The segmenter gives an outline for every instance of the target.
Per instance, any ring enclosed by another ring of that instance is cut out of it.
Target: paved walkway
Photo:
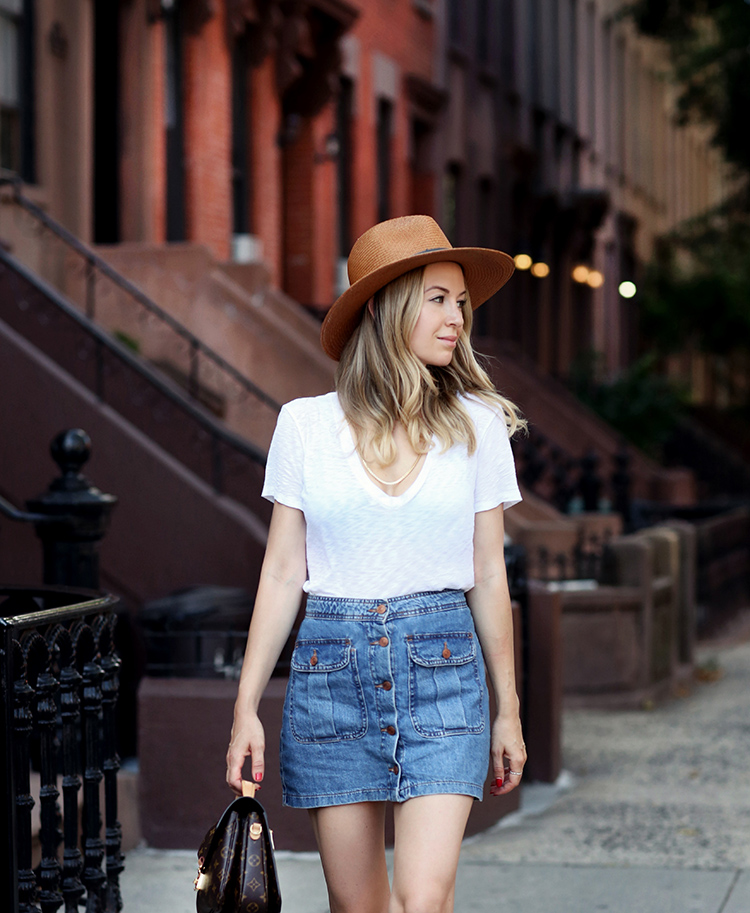
[[[569,711],[564,719],[564,774],[556,786],[526,786],[522,810],[488,832],[465,841],[456,892],[456,913],[595,913],[750,913],[750,637],[736,644],[701,648],[700,663],[705,672],[719,671],[715,680],[696,684],[688,694],[648,711]],[[139,850],[129,854],[122,882],[126,913],[194,913],[192,882],[196,865],[194,853]],[[285,913],[325,913],[328,909],[320,865],[314,855],[283,853],[278,855]]]

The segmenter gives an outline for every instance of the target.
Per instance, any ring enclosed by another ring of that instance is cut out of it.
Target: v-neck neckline
[[[380,503],[392,506],[399,506],[409,502],[423,486],[431,466],[435,443],[433,438],[433,446],[428,450],[416,476],[408,488],[397,495],[389,495],[371,478],[364,466],[357,451],[353,432],[347,421],[337,395],[336,402],[340,420],[340,429],[339,438],[347,462],[363,490],[372,498]]]

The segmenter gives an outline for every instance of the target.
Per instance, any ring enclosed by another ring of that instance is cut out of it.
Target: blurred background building
[[[280,403],[331,389],[334,366],[318,347],[319,319],[347,284],[345,260],[354,240],[376,221],[411,213],[429,213],[442,224],[453,244],[498,247],[516,257],[517,276],[476,315],[475,333],[500,388],[518,402],[531,420],[532,436],[515,444],[526,501],[508,516],[508,531],[528,549],[531,576],[604,580],[603,547],[615,535],[679,513],[695,521],[748,500],[750,473],[739,432],[726,440],[727,420],[699,426],[688,416],[672,436],[676,398],[657,375],[679,377],[695,402],[715,408],[747,401],[748,352],[709,357],[697,344],[678,352],[655,351],[641,319],[645,284],[671,233],[731,200],[741,183],[706,123],[678,117],[680,96],[664,41],[644,34],[643,21],[623,16],[616,0],[0,0],[0,495],[18,505],[48,484],[47,444],[62,427],[84,427],[94,441],[91,476],[120,502],[101,552],[102,585],[121,596],[132,641],[125,700],[149,665],[144,630],[243,628],[257,581],[270,512],[259,496],[264,460]],[[0,525],[0,580],[18,584],[38,578],[38,553],[30,529]],[[670,677],[691,652],[677,646],[676,623],[643,623],[670,640],[660,672],[614,673],[600,687],[641,690]],[[600,636],[585,627],[595,610],[571,604],[565,673],[586,695],[600,686],[576,645]],[[737,560],[717,571],[710,586],[724,587],[746,558],[745,513],[724,543]],[[621,636],[617,600],[603,603],[602,651]],[[678,600],[675,564],[672,610],[693,627],[695,605],[686,582]],[[198,671],[231,678],[238,668],[233,646]],[[635,622],[628,643],[633,655],[652,650]],[[630,594],[632,605],[651,607],[652,589],[638,576],[644,596]],[[184,599],[170,595],[199,585],[212,587]],[[135,750],[135,731],[124,734],[127,750]],[[705,562],[718,561],[717,550],[704,547]]]

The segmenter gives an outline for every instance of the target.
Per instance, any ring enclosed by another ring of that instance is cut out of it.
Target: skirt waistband
[[[467,606],[464,592],[460,589],[425,592],[385,599],[357,599],[311,594],[307,598],[306,615],[310,617],[331,618],[365,619],[380,615],[397,616],[405,616],[427,612],[443,611]]]

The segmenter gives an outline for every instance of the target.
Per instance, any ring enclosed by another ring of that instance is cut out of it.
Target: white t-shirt
[[[397,497],[389,496],[372,481],[362,465],[336,393],[288,402],[281,410],[268,455],[263,497],[303,511],[305,518],[308,579],[303,587],[309,593],[349,598],[380,599],[444,589],[470,590],[474,584],[473,546],[474,514],[502,505],[506,508],[521,501],[505,420],[499,411],[470,396],[462,399],[476,427],[477,448],[471,457],[464,443],[444,451],[437,440],[424,459],[419,473],[409,488]]]

